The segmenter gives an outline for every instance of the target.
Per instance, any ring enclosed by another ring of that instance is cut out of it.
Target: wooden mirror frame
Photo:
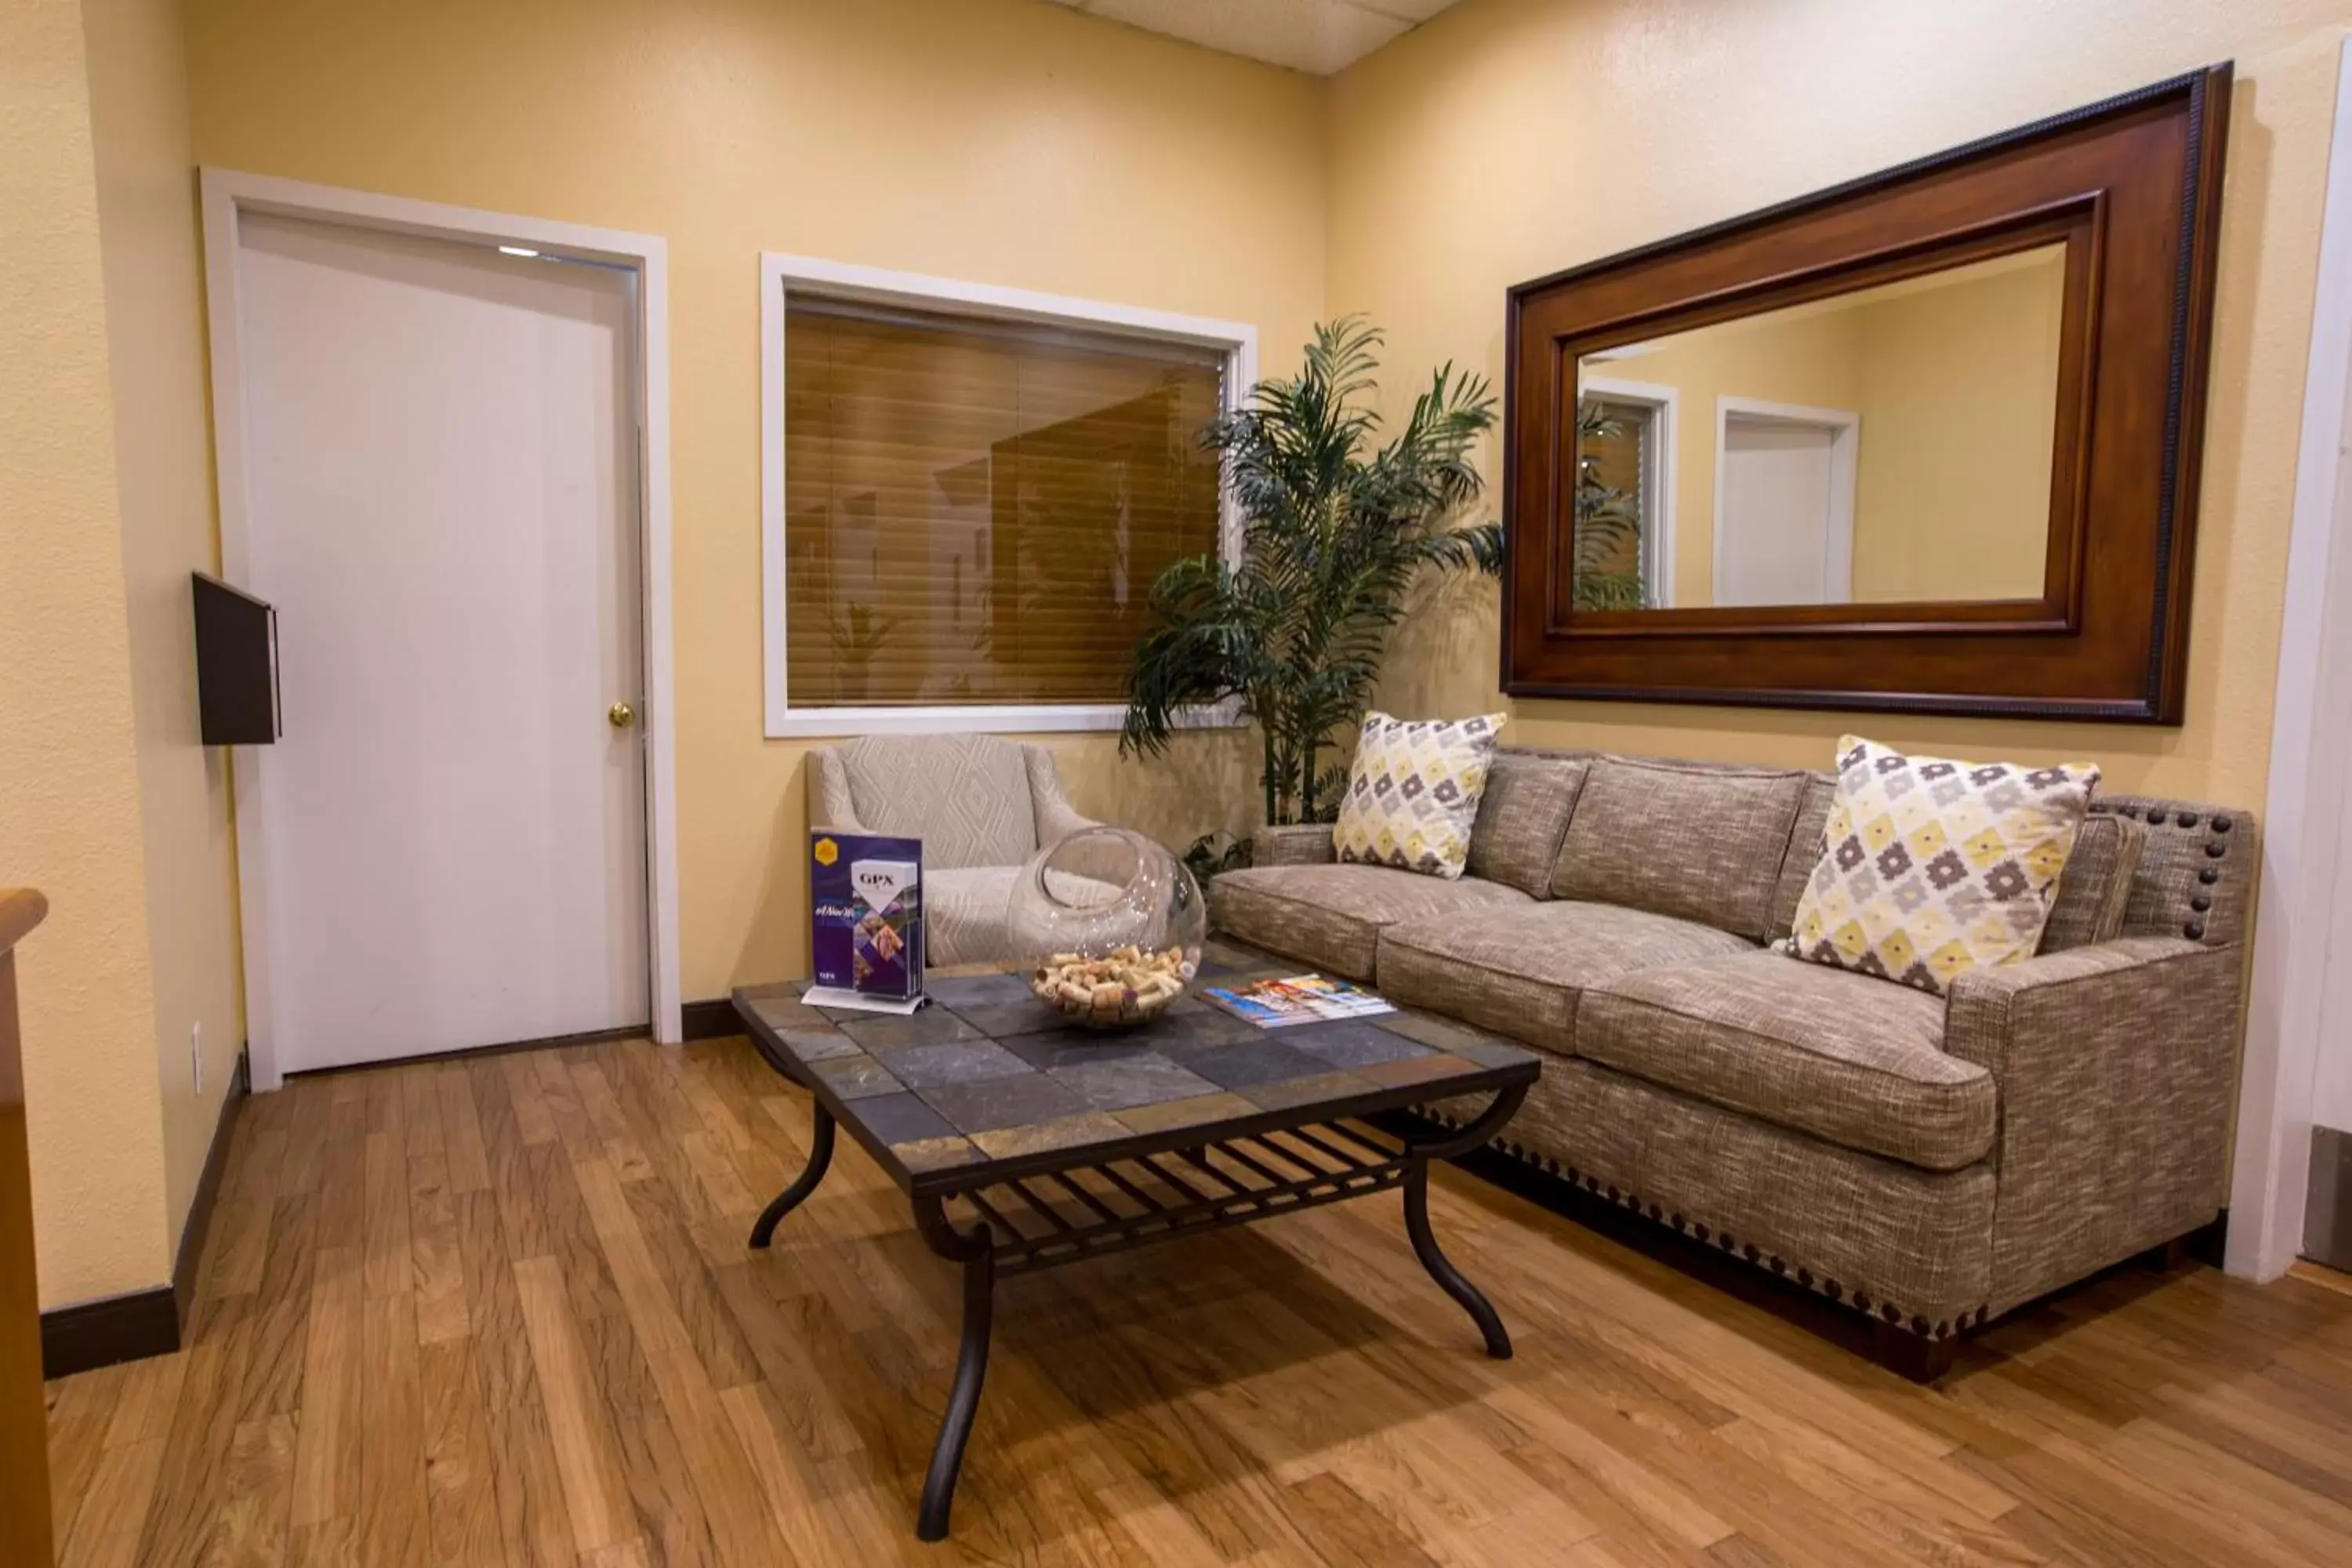
[[[1516,696],[2180,722],[2230,68],[2225,63],[1780,205],[1513,288],[1507,304],[1502,690]],[[1600,611],[1573,608],[1570,588],[1576,368],[1580,355],[2055,243],[2066,247],[2044,593],[2039,599]]]

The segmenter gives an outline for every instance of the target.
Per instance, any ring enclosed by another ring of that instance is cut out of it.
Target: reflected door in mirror
[[[1717,492],[1712,604],[1748,605],[1845,603],[1853,597],[1852,556],[1859,418],[1847,412],[1735,406],[1724,401],[1717,460]]]

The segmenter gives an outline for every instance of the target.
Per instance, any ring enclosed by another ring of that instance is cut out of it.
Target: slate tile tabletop
[[[940,971],[926,979],[927,1006],[907,1017],[812,1006],[800,999],[805,982],[738,988],[733,1003],[754,1043],[778,1072],[814,1091],[903,1190],[917,1196],[968,1190],[1021,1173],[1334,1118],[1354,1116],[1531,1081],[1539,1068],[1535,1052],[1454,1021],[1411,1012],[1264,1030],[1189,994],[1151,1022],[1126,1031],[1097,1032],[1072,1024],[1032,996],[1024,973]],[[1201,984],[1300,973],[1302,965],[1213,938],[1204,949]]]

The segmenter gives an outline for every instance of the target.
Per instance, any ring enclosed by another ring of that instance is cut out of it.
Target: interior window
[[[1223,351],[1127,335],[836,300],[795,289],[787,298],[785,333],[786,687],[793,708],[1119,703],[1131,649],[1147,626],[1149,587],[1169,563],[1220,547],[1219,464],[1199,437],[1225,405]]]

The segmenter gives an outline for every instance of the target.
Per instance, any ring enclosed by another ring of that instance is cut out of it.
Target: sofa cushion
[[[1705,923],[1759,942],[1769,931],[1775,890],[1809,773],[1803,772],[1676,763],[1611,756],[1593,763],[1564,840],[1550,888],[1555,898],[1609,903]]]
[[[2093,815],[2083,821],[2065,867],[2037,951],[2046,953],[2116,940],[2121,933],[2147,830],[2140,822],[2111,815]]]
[[[1516,887],[1538,899],[1547,895],[1559,851],[1591,764],[1585,760],[1540,756],[1498,750],[1495,754],[1472,831],[1466,868],[1469,874]]]
[[[1465,874],[1471,832],[1490,769],[1496,731],[1508,716],[1498,712],[1460,721],[1407,721],[1376,710],[1365,714],[1332,839],[1339,861],[1382,865],[1450,879]]]
[[[1301,961],[1344,978],[1369,982],[1374,975],[1377,942],[1382,929],[1397,921],[1434,916],[1448,920],[1501,906],[1526,906],[1533,900],[1522,890],[1472,876],[1450,880],[1388,868],[1338,864],[1264,866],[1225,872],[1211,879],[1206,896],[1213,927],[1241,941]]]
[[[1853,972],[1811,963],[1769,950],[1725,960],[1636,973],[1587,992],[1577,1032],[1577,1054],[1648,1081],[1843,1146],[1937,1171],[1958,1170],[1985,1156],[1996,1126],[1997,1086],[1985,1070],[1940,1049],[1946,1010],[1940,998]]]
[[[1751,951],[1753,944],[1712,926],[1610,904],[1550,900],[1517,908],[1396,923],[1381,937],[1377,977],[1380,989],[1394,1003],[1434,1010],[1565,1054],[1576,1050],[1580,994],[1646,967],[1678,964]]]
[[[2084,822],[2060,879],[2056,897],[2038,950],[2045,953],[2115,940],[2120,936],[2148,829],[2137,820],[2095,810]],[[1833,776],[1821,773],[1808,779],[1775,897],[1769,935],[1773,940],[1789,935],[1801,894],[1826,849],[1825,825],[1835,790]]]
[[[1840,774],[1826,832],[1826,847],[1797,910],[1788,949],[1801,957],[1944,994],[1960,973],[2022,961],[2036,951],[2100,772],[2095,764],[1986,763],[1907,753],[1850,733],[1840,741]]]
[[[1835,796],[1835,775],[1823,773],[1808,774],[1801,787],[1800,803],[1776,886],[1766,937],[1769,942],[1789,936],[1798,905],[1824,849],[1826,822]]]

